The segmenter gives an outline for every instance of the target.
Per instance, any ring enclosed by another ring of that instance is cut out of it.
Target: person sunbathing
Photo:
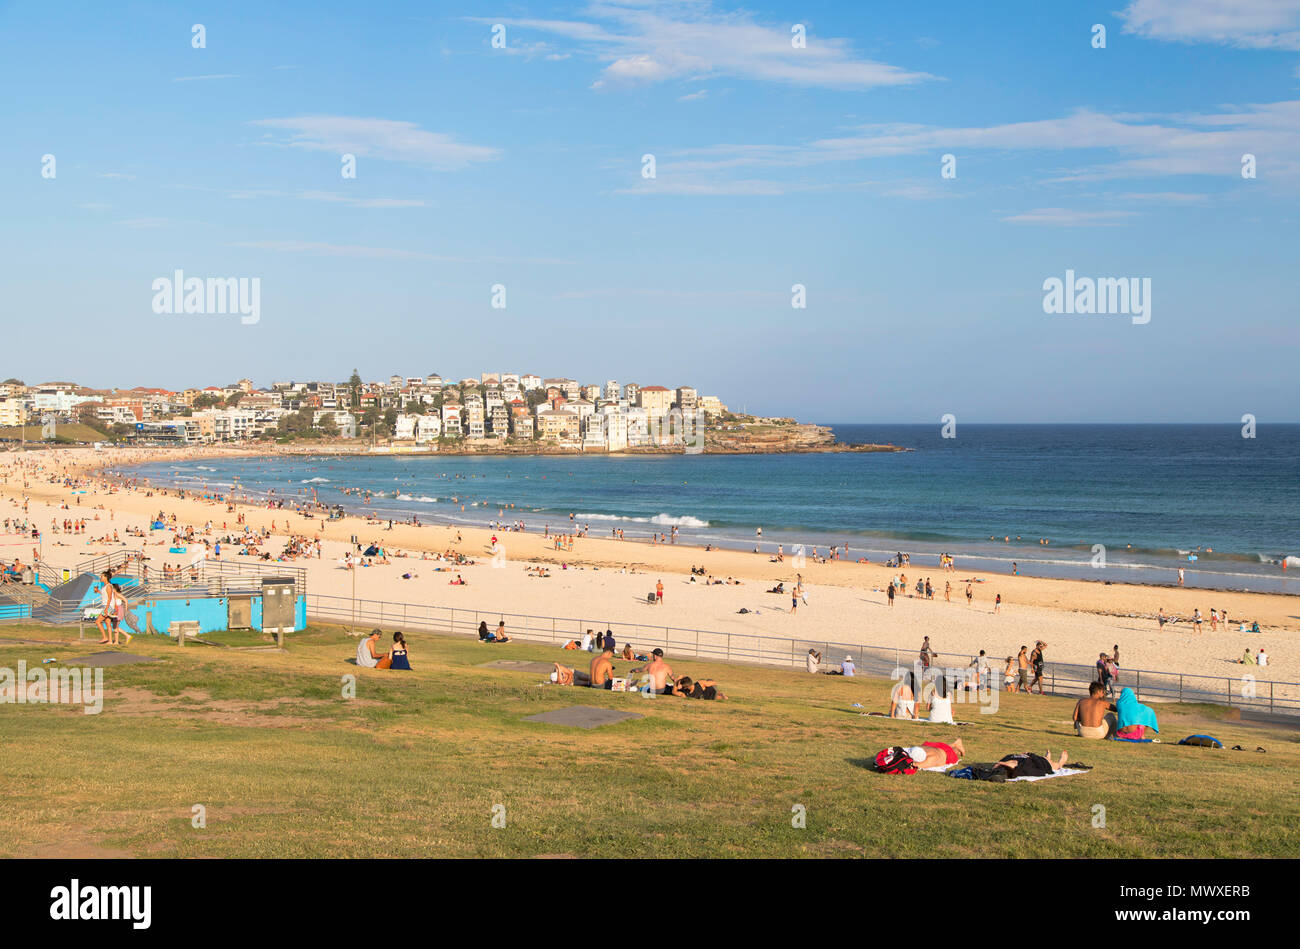
[[[716,681],[709,679],[692,680],[690,676],[681,676],[672,687],[671,694],[685,698],[692,698],[708,700],[725,700],[728,696],[718,691]]]
[[[961,739],[957,738],[950,744],[939,742],[924,742],[918,746],[910,747],[905,749],[919,770],[957,764],[966,753]]]
[[[1052,774],[1063,769],[1067,759],[1067,752],[1063,750],[1058,763],[1053,761],[1049,750],[1043,757],[1034,753],[1019,753],[1006,755],[993,766],[1004,768],[1009,772],[1009,777],[1037,777]]]
[[[1105,701],[1105,687],[1099,682],[1094,682],[1089,685],[1089,696],[1078,701],[1074,710],[1073,723],[1076,733],[1079,737],[1091,739],[1106,739],[1115,731],[1117,724],[1114,705]]]

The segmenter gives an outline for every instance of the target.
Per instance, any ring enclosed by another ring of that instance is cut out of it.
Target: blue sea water
[[[1013,560],[1022,574],[1139,582],[1173,582],[1182,565],[1190,586],[1300,592],[1300,560],[1284,573],[1279,562],[1300,553],[1300,425],[1259,425],[1255,438],[1243,438],[1240,425],[957,425],[955,438],[944,438],[937,425],[835,425],[837,441],[886,442],[913,449],[904,453],[616,456],[383,456],[253,459],[144,465],[133,472],[159,483],[227,490],[238,481],[242,493],[290,498],[310,497],[399,519],[478,525],[523,521],[530,530],[569,530],[570,513],[596,537],[621,528],[629,539],[680,528],[677,543],[793,551],[797,544],[824,554],[831,545],[848,545],[848,557],[883,560],[899,551],[910,553],[912,566],[930,566],[940,551],[954,552],[962,576],[1010,570]],[[374,492],[368,505],[344,487]]]

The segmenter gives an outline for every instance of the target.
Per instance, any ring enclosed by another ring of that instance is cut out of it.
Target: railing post
[[[1182,704],[1183,702],[1183,674],[1179,673],[1179,703]]]

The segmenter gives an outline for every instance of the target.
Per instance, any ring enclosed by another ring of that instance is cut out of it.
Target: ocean
[[[621,528],[629,539],[678,528],[678,543],[793,552],[801,544],[809,555],[847,544],[849,558],[881,561],[905,551],[914,567],[934,565],[939,552],[954,553],[961,575],[1010,571],[1013,561],[1021,574],[1128,582],[1173,583],[1181,565],[1188,586],[1300,593],[1300,431],[1300,425],[1259,425],[1255,438],[1243,438],[1240,425],[957,425],[955,438],[944,438],[938,425],[833,425],[837,441],[888,442],[914,450],[902,453],[818,453],[781,455],[300,457],[148,464],[131,470],[158,483],[226,492],[237,483],[242,494],[293,499],[315,495],[323,502],[393,518],[484,526],[522,521],[530,531],[570,529],[569,515],[599,537]],[[373,491],[370,503],[343,488]]]

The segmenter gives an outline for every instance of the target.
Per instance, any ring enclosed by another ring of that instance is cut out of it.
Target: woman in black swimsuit
[[[710,700],[726,700],[726,695],[719,692],[714,680],[706,679],[694,681],[689,676],[681,676],[673,686],[672,694],[682,697]]]

